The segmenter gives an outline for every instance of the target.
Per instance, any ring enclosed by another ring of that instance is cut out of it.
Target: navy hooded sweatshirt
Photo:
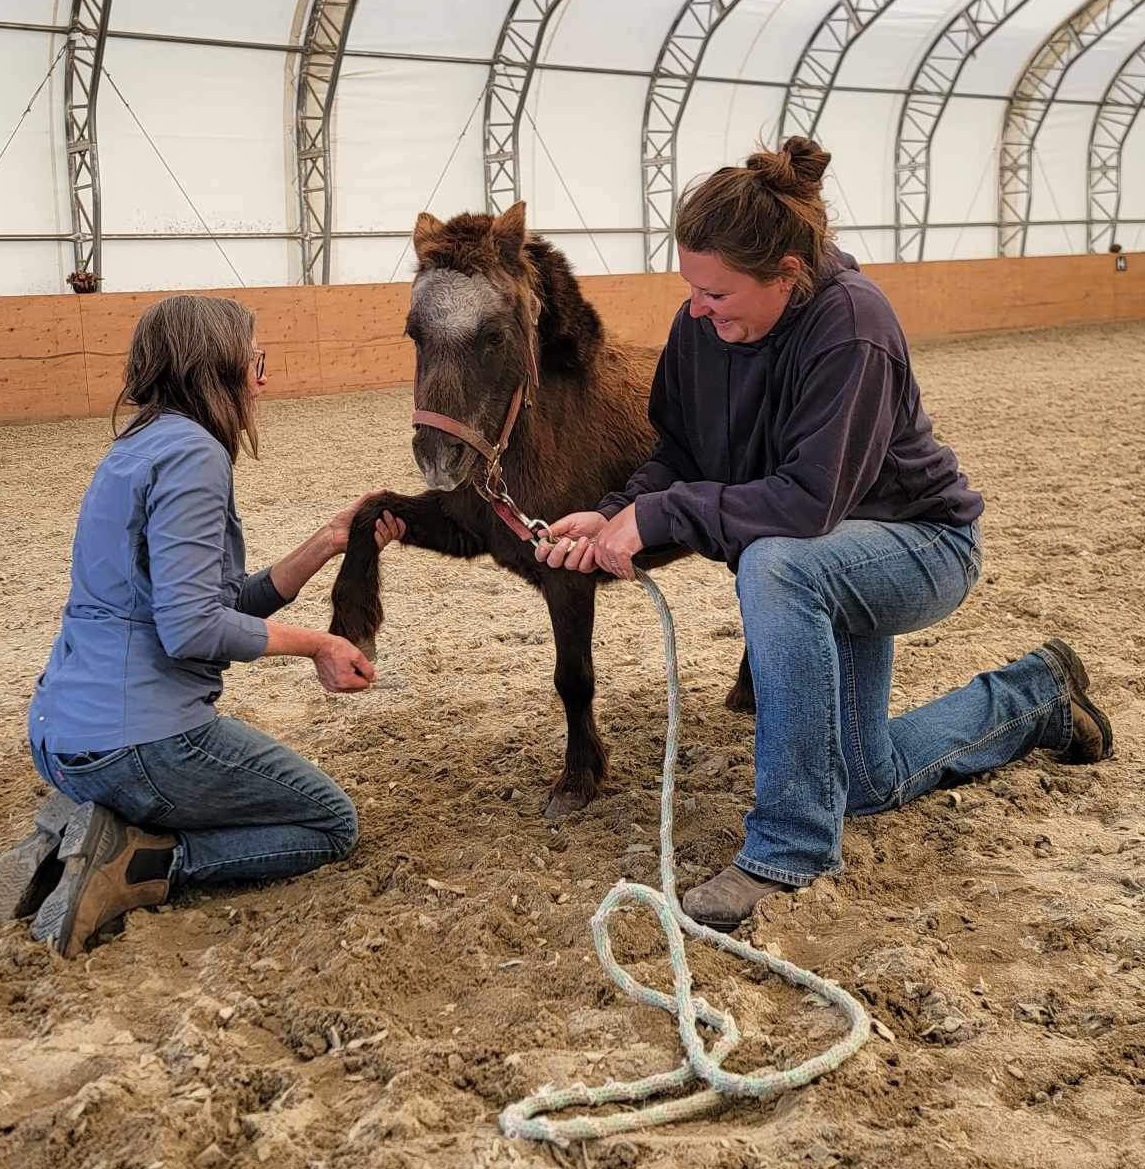
[[[962,526],[980,516],[983,498],[969,487],[952,450],[936,440],[912,371],[905,336],[886,297],[848,255],[829,246],[810,300],[788,306],[770,333],[755,343],[721,341],[708,318],[692,319],[686,301],[676,315],[652,385],[648,414],[659,438],[650,460],[634,473],[624,490],[607,496],[596,509],[610,518],[635,500],[637,525],[645,547],[677,543],[735,567],[746,546],[765,536],[811,537],[830,533],[841,520],[926,521]]]

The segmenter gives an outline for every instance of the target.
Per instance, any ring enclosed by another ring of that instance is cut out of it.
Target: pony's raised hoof
[[[590,803],[590,797],[582,792],[568,791],[556,791],[551,796],[544,810],[544,819],[551,821],[558,821],[566,818],[573,813],[584,809]]]
[[[376,640],[373,636],[354,641],[355,645],[371,663],[376,661],[377,655]]]

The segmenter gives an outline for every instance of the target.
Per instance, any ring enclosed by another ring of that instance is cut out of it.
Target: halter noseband
[[[538,520],[531,520],[521,511],[507,491],[502,474],[501,461],[523,404],[527,409],[533,405],[533,396],[540,383],[534,340],[539,309],[526,333],[528,364],[525,376],[515,389],[497,442],[491,445],[486,438],[471,426],[447,415],[415,408],[412,418],[413,424],[429,426],[450,434],[478,452],[486,462],[484,481],[471,480],[473,488],[491,504],[494,511],[521,539],[536,542],[547,530],[547,525]]]

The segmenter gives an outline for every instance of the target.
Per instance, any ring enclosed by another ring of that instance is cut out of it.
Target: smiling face
[[[690,313],[693,318],[709,317],[720,339],[728,342],[747,343],[758,341],[768,334],[778,321],[789,301],[793,285],[788,275],[765,282],[725,264],[716,252],[693,252],[679,248],[679,272],[690,287]],[[799,262],[793,257],[785,257],[779,266],[788,271]]]

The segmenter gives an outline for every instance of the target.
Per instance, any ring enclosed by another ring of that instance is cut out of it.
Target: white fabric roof
[[[105,290],[297,283],[301,277],[294,139],[294,77],[310,0],[196,0],[192,5],[113,0],[97,114]],[[482,118],[489,64],[510,0],[357,0],[331,120],[333,211],[332,280],[342,282],[407,279],[412,266],[406,236],[423,207],[443,216],[485,207]],[[640,271],[643,267],[641,142],[648,78],[682,0],[564,0],[548,24],[528,93],[519,141],[518,172],[532,227],[551,231],[581,273]],[[1056,25],[1080,9],[1115,6],[1127,14],[1069,68],[1036,142],[1031,173],[1031,219],[1051,222],[1029,228],[1027,255],[1086,250],[1088,141],[1099,101],[1123,62],[1145,41],[1145,5],[1114,0],[1026,0],[979,48],[963,70],[932,142],[929,223],[926,259],[997,255],[999,139],[1009,96],[1029,61]],[[58,292],[75,266],[64,132],[64,62],[60,59],[25,119],[20,118],[63,43],[72,0],[0,0],[0,144],[21,124],[0,160],[0,293]],[[826,185],[842,243],[865,262],[894,259],[895,139],[903,93],[931,41],[968,0],[894,0],[864,32],[844,59],[815,135],[834,156]],[[805,46],[836,0],[740,0],[711,37],[678,131],[678,184],[747,154],[758,138],[775,141],[786,85]],[[1124,142],[1119,239],[1133,249],[1145,234],[1145,134],[1138,119]],[[147,236],[238,232],[261,238],[172,240]],[[136,34],[240,43],[249,47],[136,38]],[[338,238],[345,232],[396,233],[393,238]],[[1003,0],[977,4],[1001,11]]]

